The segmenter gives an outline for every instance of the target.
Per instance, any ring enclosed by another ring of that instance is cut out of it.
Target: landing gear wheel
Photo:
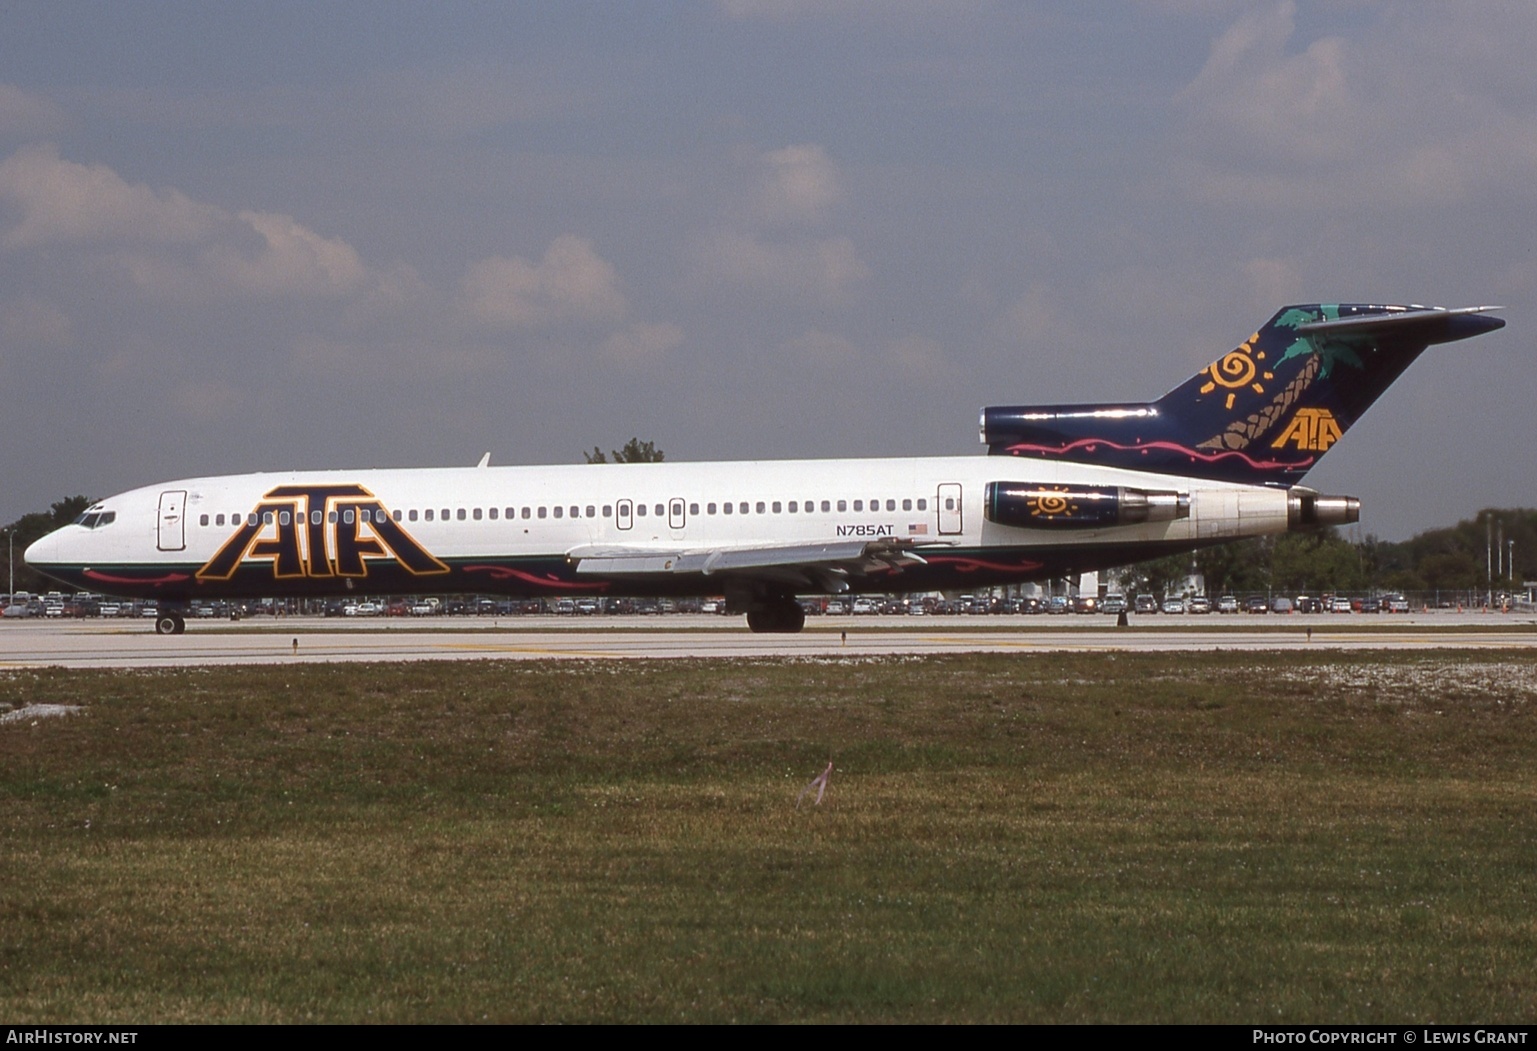
[[[750,630],[755,633],[797,633],[803,629],[805,621],[804,609],[792,598],[774,600],[749,610],[747,614],[747,623]]]
[[[155,630],[158,635],[179,635],[185,633],[185,622],[183,617],[180,613],[170,612],[165,612],[157,615],[155,622]]]

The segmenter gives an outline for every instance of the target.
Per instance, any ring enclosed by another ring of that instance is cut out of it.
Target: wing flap
[[[805,580],[826,583],[829,574],[867,571],[880,567],[925,563],[912,543],[891,539],[711,549],[656,549],[591,546],[570,550],[566,557],[576,563],[577,575],[604,576],[644,576],[668,574],[771,576],[781,580],[785,570],[798,572]]]

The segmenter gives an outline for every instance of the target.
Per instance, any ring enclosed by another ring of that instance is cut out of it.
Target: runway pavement
[[[149,621],[29,621],[0,623],[0,668],[57,666],[116,668],[319,662],[492,659],[813,658],[981,652],[1388,649],[1537,649],[1537,619],[1530,614],[1442,614],[1402,617],[1138,618],[1131,628],[1118,629],[1106,618],[828,618],[815,620],[799,635],[753,635],[735,618],[675,616],[585,619],[543,617],[345,622],[317,618],[253,619],[238,623],[192,622],[183,636],[156,637]]]

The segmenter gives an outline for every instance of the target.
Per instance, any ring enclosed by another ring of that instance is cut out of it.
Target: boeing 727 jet
[[[176,480],[109,497],[26,549],[27,563],[75,588],[157,600],[159,633],[181,633],[192,600],[427,593],[644,596],[723,595],[754,631],[798,632],[805,620],[796,596],[965,589],[1043,580],[1122,565],[1241,538],[1355,522],[1360,503],[1350,496],[1322,496],[1298,483],[1427,346],[1469,338],[1505,325],[1484,307],[1457,309],[1365,304],[1287,306],[1243,343],[1155,402],[991,407],[981,413],[981,436],[990,455],[940,458],[632,464],[268,473]]]

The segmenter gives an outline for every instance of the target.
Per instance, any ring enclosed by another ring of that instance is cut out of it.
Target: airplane
[[[987,407],[979,425],[989,455],[964,457],[529,466],[454,468],[260,473],[169,481],[104,499],[25,550],[26,563],[75,588],[157,601],[156,632],[179,635],[192,600],[431,593],[661,597],[721,595],[753,632],[797,632],[806,618],[796,596],[954,590],[1063,578],[1248,537],[1356,522],[1360,504],[1354,497],[1322,495],[1297,483],[1427,346],[1461,340],[1504,327],[1490,309],[1359,304],[1286,306],[1245,341],[1155,402]]]

